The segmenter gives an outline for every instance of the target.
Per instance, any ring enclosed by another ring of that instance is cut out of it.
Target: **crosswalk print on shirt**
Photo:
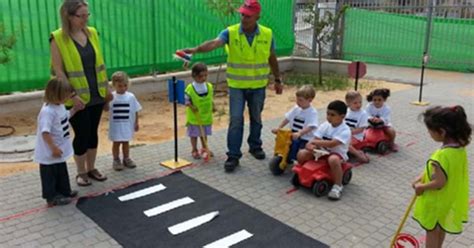
[[[66,138],[70,136],[69,129],[69,125],[68,118],[66,115],[60,122],[62,127],[63,133],[63,137]]]
[[[347,125],[352,128],[355,128],[358,122],[357,120],[348,118],[345,118],[345,121],[346,125]]]
[[[114,122],[119,122],[128,121],[130,118],[130,104],[128,103],[124,103],[116,102],[118,103],[114,103],[112,107],[112,118]]]
[[[304,117],[296,116],[295,117],[293,120],[293,123],[291,129],[292,127],[292,132],[297,132],[301,130],[302,129],[303,129],[305,121]]]

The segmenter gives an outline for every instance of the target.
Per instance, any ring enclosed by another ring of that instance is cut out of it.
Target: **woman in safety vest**
[[[91,185],[90,178],[102,182],[108,178],[95,168],[98,142],[98,127],[105,102],[111,100],[103,57],[100,48],[99,38],[96,29],[87,26],[87,22],[90,15],[87,2],[83,0],[64,0],[60,10],[62,28],[52,32],[50,36],[52,73],[57,77],[66,80],[71,84],[75,91],[74,97],[65,104],[66,108],[70,108],[74,105],[79,111],[70,119],[75,135],[73,142],[74,156],[78,173],[76,181],[79,186],[86,186]]]

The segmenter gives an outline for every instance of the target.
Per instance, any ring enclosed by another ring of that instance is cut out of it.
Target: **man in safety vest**
[[[282,91],[282,85],[277,58],[274,52],[275,48],[272,30],[257,23],[260,16],[261,6],[258,0],[245,0],[244,4],[238,10],[241,15],[241,23],[230,26],[221,32],[219,36],[215,39],[207,41],[196,47],[184,49],[184,53],[193,53],[208,52],[225,45],[228,54],[226,75],[229,88],[230,106],[230,121],[227,136],[228,157],[224,164],[225,172],[232,172],[239,164],[239,160],[242,156],[241,149],[243,134],[244,119],[243,114],[246,102],[247,102],[250,118],[250,133],[247,141],[249,145],[249,152],[257,159],[261,160],[265,159],[265,153],[262,148],[261,132],[262,126],[261,113],[264,107],[265,93],[270,68],[275,78],[275,90],[280,95]]]

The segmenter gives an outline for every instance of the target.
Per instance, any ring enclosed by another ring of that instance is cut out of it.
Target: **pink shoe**
[[[201,157],[198,151],[197,150],[193,150],[195,151],[192,151],[192,157],[195,159],[200,159]]]

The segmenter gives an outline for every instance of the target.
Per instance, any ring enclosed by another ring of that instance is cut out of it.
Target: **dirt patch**
[[[470,88],[465,89],[461,90],[458,91],[459,95],[464,96],[474,96],[474,89]]]
[[[172,104],[168,103],[168,97],[166,92],[158,92],[137,96],[144,109],[140,113],[140,130],[136,134],[132,145],[136,145],[154,144],[173,139],[174,135],[173,126],[173,108]],[[295,104],[295,95],[296,87],[286,86],[282,95],[276,95],[270,85],[267,91],[267,96],[263,113],[263,119],[283,118],[284,114]],[[16,130],[15,135],[21,135],[34,134],[36,131],[36,118],[41,106],[33,106],[30,110],[25,112],[0,115],[1,125],[12,125]],[[213,129],[216,130],[227,128],[228,122],[228,97],[225,93],[225,88],[218,87],[215,99],[215,108]],[[99,146],[98,151],[99,155],[107,154],[111,154],[111,143],[108,139],[108,115],[104,113],[99,129]],[[363,81],[359,84],[364,87],[359,90],[362,95],[366,95],[371,89],[379,87],[385,87],[390,89],[394,92],[411,88],[412,86],[381,81]],[[316,108],[323,108],[331,101],[337,99],[343,100],[346,91],[338,90],[339,91],[317,92],[313,105]],[[29,163],[0,164],[0,176],[4,176],[31,170],[38,170],[38,165],[31,162]],[[182,106],[178,106],[178,133],[179,137],[184,137],[185,133],[185,108]]]

